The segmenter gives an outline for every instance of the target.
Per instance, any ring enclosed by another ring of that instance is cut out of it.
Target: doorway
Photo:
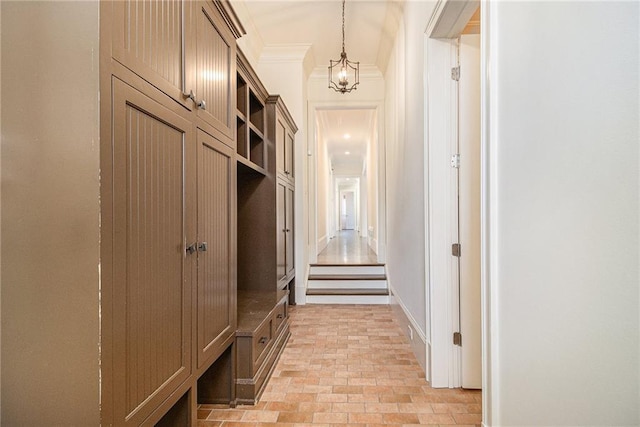
[[[309,197],[313,207],[309,211],[310,239],[309,265],[313,265],[327,260],[327,251],[336,252],[336,246],[358,248],[352,259],[345,253],[336,262],[344,263],[345,256],[354,263],[364,260],[367,264],[383,262],[384,258],[384,169],[379,166],[384,163],[384,151],[379,148],[382,126],[378,118],[381,105],[348,103],[340,108],[311,103],[310,120],[315,148],[310,155],[317,160],[309,163],[311,180]],[[346,236],[353,244],[345,245]]]
[[[342,191],[340,199],[340,230],[356,230],[356,204],[355,191]]]
[[[425,50],[427,75],[427,116],[428,126],[425,181],[428,188],[428,211],[427,230],[429,274],[427,280],[429,288],[428,317],[432,332],[431,341],[428,346],[430,380],[435,387],[460,387],[477,389],[482,387],[482,340],[480,248],[480,136],[480,23],[479,3],[473,1],[447,2],[443,9],[436,11],[428,26]]]

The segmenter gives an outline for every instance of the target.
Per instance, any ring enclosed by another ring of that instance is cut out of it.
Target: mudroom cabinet
[[[237,327],[237,234],[236,215],[237,177],[235,145],[236,75],[236,39],[243,31],[227,1],[117,1],[101,3],[101,93],[101,146],[101,162],[102,400],[101,416],[103,425],[196,425],[196,403],[235,403],[235,335]]]
[[[237,98],[238,222],[238,309],[236,398],[239,403],[253,404],[258,400],[275,365],[290,335],[288,310],[289,300],[288,280],[293,279],[293,197],[291,185],[280,199],[281,180],[276,152],[277,141],[275,135],[277,124],[272,105],[278,97],[270,97],[266,90],[242,53],[238,52]],[[278,117],[282,121],[287,112],[281,99],[278,104],[281,111]],[[295,126],[289,116],[287,127],[293,139]],[[289,228],[289,256],[286,251],[287,227]],[[291,210],[287,218],[287,199]]]

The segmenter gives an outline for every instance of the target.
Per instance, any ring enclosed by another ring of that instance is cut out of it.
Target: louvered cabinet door
[[[198,240],[197,321],[198,368],[219,355],[224,343],[236,332],[236,284],[235,211],[236,175],[235,162],[231,149],[203,131],[198,130],[198,170],[197,174],[198,198]]]
[[[196,59],[195,63],[197,116],[203,121],[199,126],[207,126],[207,131],[217,136],[226,144],[235,149],[236,113],[236,98],[235,94],[236,78],[236,40],[222,18],[219,12],[211,1],[194,2],[197,33],[196,42]]]
[[[135,0],[114,0],[113,5],[113,37],[112,54],[116,60],[186,107],[190,109],[195,105],[185,94],[195,89],[192,76],[187,69],[193,52],[192,19],[191,1],[185,0],[155,0],[151,1]]]
[[[184,244],[188,211],[193,208],[191,198],[185,191],[185,171],[195,148],[192,124],[179,115],[119,80],[113,77],[113,120],[112,167],[102,175],[111,198],[105,201],[105,212],[112,212],[112,218],[104,217],[112,231],[104,236],[113,238],[113,253],[104,255],[112,257],[112,274],[106,271],[102,290],[111,296],[112,304],[104,305],[102,314],[105,319],[103,372],[112,386],[109,390],[113,405],[113,425],[139,425],[188,378],[191,372],[191,275]]]

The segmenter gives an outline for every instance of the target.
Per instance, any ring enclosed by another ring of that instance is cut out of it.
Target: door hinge
[[[459,81],[460,77],[460,66],[456,66],[458,67],[453,67],[451,70],[451,79],[455,81]]]
[[[451,167],[455,168],[459,168],[460,166],[460,154],[454,154],[453,156],[452,154],[450,165],[451,163]]]
[[[461,346],[462,344],[462,337],[460,332],[454,332],[453,337],[453,343],[454,345]]]
[[[452,245],[452,256],[459,257],[461,256],[461,246],[459,243],[455,243],[453,244]]]

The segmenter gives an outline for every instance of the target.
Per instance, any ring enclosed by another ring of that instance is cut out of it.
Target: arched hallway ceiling
[[[328,66],[329,60],[339,59],[342,42],[341,37],[342,11],[341,0],[319,0],[314,1],[300,0],[273,1],[267,0],[233,0],[233,3],[242,3],[248,13],[252,22],[246,28],[255,28],[259,34],[256,35],[265,46],[300,45],[310,45],[313,65],[318,68]],[[384,72],[396,33],[397,23],[402,7],[403,1],[375,0],[347,0],[345,10],[345,37],[346,51],[350,60],[360,62],[362,66],[370,66],[377,67],[379,71]]]
[[[318,126],[320,133],[325,141],[327,146],[328,155],[331,161],[334,175],[361,175],[367,152],[367,147],[375,130],[376,116],[376,109],[328,109],[326,110],[317,110]]]

